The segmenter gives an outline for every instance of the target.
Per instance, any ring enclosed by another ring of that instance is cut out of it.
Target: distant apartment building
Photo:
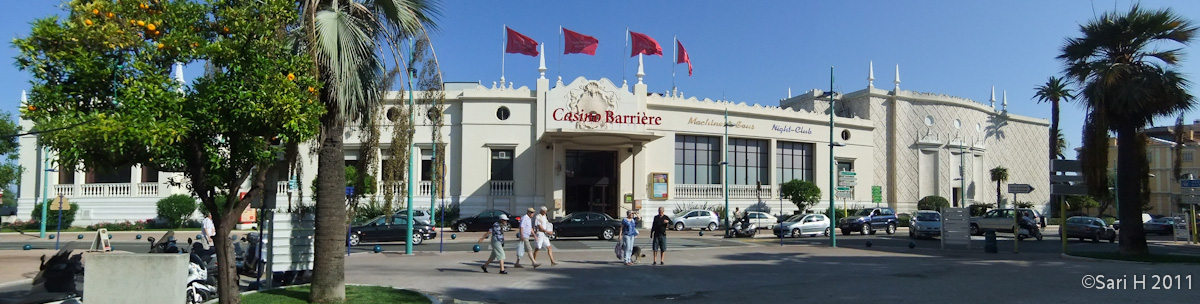
[[[1181,175],[1200,176],[1200,163],[1195,160],[1200,147],[1200,120],[1196,120],[1190,124],[1186,124],[1178,131],[1175,126],[1152,127],[1145,130],[1149,139],[1147,144],[1150,178],[1149,213],[1159,215],[1165,215],[1179,212],[1182,207],[1179,200],[1182,189],[1179,177],[1173,176],[1174,156],[1176,147],[1175,138],[1177,132],[1183,132],[1183,144],[1180,153]],[[1117,156],[1117,145],[1115,139],[1109,139],[1109,171],[1115,173]]]

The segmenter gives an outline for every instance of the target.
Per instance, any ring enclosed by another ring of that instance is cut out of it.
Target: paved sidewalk
[[[1081,281],[1085,275],[1104,275],[1109,278],[1142,275],[1193,275],[1192,279],[1200,279],[1200,265],[1170,264],[1153,265],[1132,263],[1083,261],[1062,259],[1058,254],[988,254],[973,252],[886,248],[879,249],[802,246],[764,246],[677,250],[668,253],[666,266],[649,266],[649,256],[638,266],[622,266],[610,250],[558,252],[559,266],[549,266],[543,255],[541,268],[509,269],[510,275],[500,275],[495,264],[486,275],[478,269],[487,256],[486,252],[421,253],[409,256],[398,253],[356,254],[346,259],[347,283],[388,285],[418,290],[462,300],[504,303],[624,303],[669,300],[691,300],[701,302],[737,302],[742,301],[794,303],[800,300],[816,303],[847,302],[920,303],[940,302],[1005,303],[1076,303],[1099,300],[1109,303],[1175,303],[1194,300],[1195,290],[1139,290],[1109,291],[1082,288]],[[509,262],[514,261],[515,253],[509,248]]]

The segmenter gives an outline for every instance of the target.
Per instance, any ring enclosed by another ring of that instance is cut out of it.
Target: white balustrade
[[[493,196],[510,196],[514,195],[514,181],[490,181],[490,194]]]
[[[682,199],[709,199],[724,198],[724,185],[718,184],[674,184],[674,197]],[[758,187],[751,185],[729,185],[729,198],[734,199],[757,199],[761,193],[763,199],[771,198],[773,186],[765,185]]]
[[[54,185],[54,191],[51,195],[56,196],[61,195],[67,197],[75,197],[75,185],[69,184],[64,185]]]
[[[276,195],[286,195],[287,192],[289,187],[289,181],[278,181],[277,184],[277,191]]]
[[[418,188],[417,195],[420,196],[430,196],[432,193],[432,181],[420,181],[418,184]]]
[[[66,184],[54,185],[55,196],[61,195],[68,198],[91,197],[154,197],[159,196],[161,184],[153,183],[102,183],[80,184]]]

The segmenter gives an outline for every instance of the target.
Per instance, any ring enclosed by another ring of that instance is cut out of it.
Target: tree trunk
[[[1145,160],[1135,156],[1142,155],[1135,150],[1140,146],[1136,142],[1139,137],[1135,128],[1122,128],[1117,132],[1118,146],[1117,166],[1118,170],[1117,174],[1118,218],[1122,223],[1141,223],[1142,180],[1148,177],[1144,174],[1134,174],[1142,171],[1141,166]],[[1142,255],[1149,254],[1143,226],[1135,224],[1122,225],[1119,246],[1119,252],[1123,255]]]
[[[1052,114],[1049,143],[1049,159],[1053,160],[1057,158],[1058,145],[1059,123],[1059,103],[1057,99],[1051,101],[1052,105]]]
[[[311,288],[310,301],[316,303],[342,302],[345,298],[344,256],[346,252],[347,223],[345,197],[345,166],[342,135],[344,130],[344,124],[334,108],[322,118],[321,146],[318,152],[318,176],[316,207],[314,266]]]
[[[997,199],[996,208],[1002,208],[1002,198],[1001,185],[1001,181],[997,180],[996,183],[997,183],[996,187]]]
[[[236,224],[237,217],[229,216],[216,221],[216,235],[214,241],[216,247],[218,275],[218,292],[221,304],[233,304],[240,303],[240,299],[239,276],[235,270],[236,264],[233,249],[229,237],[232,229]]]

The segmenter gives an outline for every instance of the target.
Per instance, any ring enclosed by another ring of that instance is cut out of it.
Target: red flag
[[[630,35],[632,39],[632,50],[631,57],[639,54],[656,55],[662,56],[663,54],[661,46],[652,38],[644,34],[630,31]]]
[[[535,57],[539,55],[537,48],[538,43],[534,40],[511,29],[506,27],[507,33],[506,53],[524,54]]]
[[[581,54],[595,55],[595,51],[598,45],[598,40],[591,36],[585,35],[563,28],[564,38],[564,54],[580,53]]]
[[[676,61],[677,64],[686,62],[688,64],[688,68],[689,76],[692,76],[692,65],[690,61],[690,57],[681,43],[677,39],[677,47],[679,51]]]

